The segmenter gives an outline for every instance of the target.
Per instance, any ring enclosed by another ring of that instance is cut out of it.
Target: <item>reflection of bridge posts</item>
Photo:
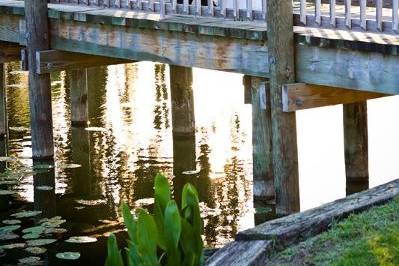
[[[343,105],[344,138],[345,157],[346,179],[346,191],[347,195],[368,189],[369,183],[368,160],[368,140],[367,117],[367,101]]]
[[[8,127],[7,116],[6,95],[6,90],[5,69],[5,65],[2,63],[0,63],[0,156],[7,156],[7,143]],[[4,171],[6,167],[6,162],[0,162],[0,172]]]
[[[69,81],[70,86],[71,104],[71,120],[73,126],[86,126],[88,122],[88,97],[87,74],[87,69],[79,69],[75,70],[68,71]]]
[[[194,104],[192,85],[192,69],[184,67],[170,65],[170,78],[171,90],[173,137],[174,179],[174,189],[177,200],[181,201],[179,196],[183,187],[186,182],[194,182],[189,178],[195,175],[186,175],[182,173],[185,171],[196,170],[196,154],[195,127]]]
[[[39,173],[34,174],[34,209],[37,211],[42,211],[41,217],[52,217],[56,215],[56,206],[55,183],[55,171],[53,167],[47,171],[41,171],[39,168],[38,171]],[[45,165],[53,165],[55,161],[40,161],[34,160],[33,164],[35,168],[35,166],[44,164]]]
[[[264,205],[266,201],[274,198],[273,170],[272,166],[271,145],[271,113],[268,83],[265,79],[249,76],[245,76],[244,79],[245,90],[250,96],[250,101],[252,104],[252,134],[253,156],[253,193],[255,206],[258,204]]]
[[[92,175],[90,161],[90,132],[81,127],[72,127],[72,141],[71,139],[72,147],[72,161],[77,164],[82,166],[77,168],[72,169],[72,185],[74,194],[85,197],[93,195],[92,180]]]

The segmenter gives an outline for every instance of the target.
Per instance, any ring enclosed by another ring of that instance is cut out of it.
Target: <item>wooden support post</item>
[[[7,137],[8,128],[7,117],[6,94],[6,90],[5,69],[5,65],[2,63],[0,63],[0,139],[6,139]]]
[[[368,188],[369,175],[368,168],[368,139],[367,116],[367,102],[364,102],[348,104],[343,105],[344,140],[345,156],[345,163],[347,186],[347,194],[349,194],[363,190]]]
[[[267,5],[268,14],[267,19],[268,30],[267,28],[269,56],[270,74],[270,89],[272,124],[272,145],[273,167],[275,185],[276,201],[276,212],[280,215],[284,215],[300,211],[299,191],[298,156],[297,150],[296,121],[295,113],[284,113],[282,109],[282,98],[281,91],[284,84],[295,82],[294,55],[293,10],[291,0],[268,0]]]
[[[245,76],[244,79],[245,90],[250,92],[252,107],[252,134],[253,156],[253,185],[254,201],[255,205],[265,205],[267,200],[274,199],[275,194],[274,189],[272,158],[271,135],[272,130],[271,125],[271,114],[269,88],[269,82],[263,78],[249,76]]]
[[[196,169],[196,153],[195,126],[194,103],[192,85],[192,68],[170,65],[171,102],[172,114],[173,147],[174,169],[174,176],[175,174],[174,185],[175,196],[179,203],[183,186],[187,182],[193,182],[189,179],[193,176],[185,173]]]
[[[31,0],[25,2],[25,9],[26,31],[27,41],[28,63],[30,71],[29,74],[29,92],[30,112],[32,147],[32,157],[35,159],[53,159],[54,152],[53,137],[53,127],[51,101],[51,91],[50,74],[38,74],[34,71],[36,68],[36,51],[49,50],[49,36],[47,10],[47,0]]]
[[[88,88],[87,69],[81,69],[77,70],[71,70],[67,73],[69,80],[71,100],[71,121],[73,126],[87,126],[89,120],[88,113]]]
[[[283,106],[283,112],[292,112],[305,109],[320,107],[339,104],[346,104],[358,102],[362,102],[366,100],[371,99],[388,96],[390,95],[381,93],[353,90],[341,88],[301,83],[296,83],[292,84],[287,84],[283,86],[282,96]]]

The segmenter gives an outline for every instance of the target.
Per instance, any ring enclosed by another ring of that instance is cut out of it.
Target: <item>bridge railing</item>
[[[294,24],[298,26],[337,29],[347,29],[360,31],[394,33],[398,33],[399,27],[398,5],[399,0],[293,0]],[[65,3],[121,9],[140,10],[148,12],[157,13],[162,17],[166,15],[177,14],[181,14],[190,15],[194,17],[204,16],[225,18],[235,20],[245,20],[264,21],[267,16],[267,0],[52,0],[52,2]]]

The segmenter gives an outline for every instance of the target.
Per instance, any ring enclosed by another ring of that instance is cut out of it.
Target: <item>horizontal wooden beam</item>
[[[287,84],[283,86],[282,94],[283,108],[283,112],[292,112],[305,109],[320,107],[339,104],[345,104],[364,101],[371,99],[387,96],[391,96],[388,94],[362,91],[333,87],[309,84],[301,83],[297,83],[293,84]]]
[[[77,69],[97,66],[108,65],[120,64],[132,62],[132,60],[123,59],[106,57],[100,56],[90,55],[78,53],[66,52],[55,50],[47,50],[45,51],[37,51],[36,54],[37,65],[36,73],[41,74],[48,73],[56,71]]]
[[[20,54],[21,46],[17,44],[4,42],[0,42],[0,63],[5,63],[13,61],[19,61],[20,59]]]

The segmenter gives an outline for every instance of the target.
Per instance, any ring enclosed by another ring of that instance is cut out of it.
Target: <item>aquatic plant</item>
[[[188,183],[183,187],[181,209],[171,197],[171,192],[168,180],[164,175],[158,174],[155,178],[154,214],[150,214],[146,209],[138,209],[133,216],[127,204],[122,203],[122,213],[129,237],[128,246],[125,250],[125,260],[123,259],[121,251],[119,250],[115,236],[111,234],[108,240],[108,254],[105,266],[119,266],[124,265],[124,261],[130,266],[143,266],[170,265],[177,266],[181,265],[194,266],[198,266],[202,264],[203,260],[203,243],[201,235],[203,231],[203,223],[201,219],[200,214],[198,194],[194,186]]]

